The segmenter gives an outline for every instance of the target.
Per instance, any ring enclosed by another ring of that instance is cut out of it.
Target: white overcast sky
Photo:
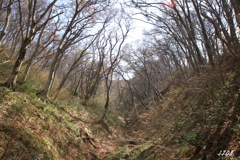
[[[150,30],[152,27],[152,25],[142,22],[144,21],[136,20],[134,18],[133,23],[133,27],[131,28],[133,28],[130,32],[128,40],[129,42],[142,39],[142,34],[144,30]],[[135,18],[142,19],[144,19],[144,17],[139,15],[137,16],[135,16]]]

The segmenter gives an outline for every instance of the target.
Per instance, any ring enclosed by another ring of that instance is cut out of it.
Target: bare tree
[[[14,0],[10,0],[7,5],[8,6],[3,6],[1,2],[1,10],[6,10],[6,16],[4,26],[0,32],[0,45],[1,47],[3,38],[5,35],[10,22],[11,15],[12,9],[12,7]]]
[[[88,31],[94,27],[97,23],[100,13],[104,12],[109,6],[110,5],[110,1],[95,0],[93,1],[82,1],[74,0],[76,1],[69,5],[71,5],[72,6],[68,6],[69,11],[66,14],[67,18],[67,22],[64,31],[60,31],[62,32],[62,37],[58,45],[58,48],[56,49],[55,56],[52,62],[47,82],[44,88],[39,94],[39,96],[46,97],[48,97],[48,94],[52,87],[53,82],[60,63],[63,57],[65,52],[70,48],[68,47],[75,45],[84,40],[90,37],[94,37],[92,36],[96,35]],[[74,5],[74,11],[72,8]]]
[[[237,59],[240,60],[239,49],[240,44],[239,40],[239,36],[237,33],[237,25],[235,25],[235,20],[236,20],[237,24],[239,21],[237,17],[239,17],[239,6],[238,2],[232,1],[230,3],[224,0],[218,1],[214,1],[214,3],[212,3],[208,0],[206,0],[205,3],[201,3],[201,14],[213,27],[215,32],[215,36],[220,40],[223,46],[226,46],[227,49],[230,54]],[[236,5],[234,8],[234,10],[232,10],[232,6]],[[237,15],[233,15],[236,14],[237,12]],[[235,19],[233,18],[236,17]]]
[[[201,6],[199,2],[195,0],[189,1],[180,0],[175,2],[170,8],[166,7],[161,3],[152,2],[144,1],[132,1],[133,5],[140,10],[140,14],[144,15],[148,20],[147,22],[152,24],[155,28],[153,33],[158,32],[158,35],[165,35],[159,38],[163,40],[167,37],[177,42],[173,45],[179,45],[179,47],[184,53],[188,63],[193,67],[195,71],[200,72],[206,68],[207,60],[213,69],[215,66],[214,60],[215,52],[211,37],[211,33],[209,34],[207,26],[208,22],[206,22],[200,13]],[[155,10],[155,12],[151,12],[151,8]],[[204,55],[206,50],[207,56]]]
[[[96,41],[99,36],[102,32],[109,22],[111,18],[108,15],[105,20],[106,21],[103,21],[102,27],[98,32],[93,35],[93,38],[89,41],[88,41],[86,46],[82,48],[80,53],[77,58],[76,56],[75,58],[71,65],[71,66],[67,72],[64,76],[62,80],[56,90],[55,98],[56,98],[60,90],[61,90],[65,83],[68,77],[75,68],[77,68],[78,64],[81,60],[89,48],[93,45],[94,41]],[[92,66],[90,70],[93,71],[94,69],[97,70],[97,71],[94,77],[90,78],[96,82],[94,83],[90,83],[95,85],[92,86],[92,88],[96,88],[96,86],[99,80],[101,67],[102,65],[102,59],[100,55],[99,63],[100,67],[97,67],[93,65]],[[93,94],[93,90],[95,90],[96,89],[91,89],[92,91],[86,95],[92,96],[91,95]],[[91,97],[85,97],[87,99]],[[87,86],[91,86],[90,84]],[[87,81],[90,82],[90,81],[91,80]],[[92,64],[94,64],[93,62]]]
[[[129,21],[128,21],[122,17],[120,18],[123,18],[124,24],[121,20],[117,20],[117,29],[116,31],[114,30],[108,34],[112,36],[108,41],[109,45],[108,50],[105,51],[105,48],[103,48],[106,53],[108,53],[108,57],[109,59],[107,62],[107,66],[104,66],[104,79],[106,90],[106,99],[104,107],[105,109],[103,114],[100,120],[99,121],[100,123],[103,122],[108,110],[110,99],[110,91],[112,84],[113,78],[113,74],[117,66],[120,62],[122,57],[121,53],[122,46],[127,37],[128,34],[131,28]],[[118,33],[119,31],[119,35]]]
[[[31,54],[29,59],[26,61],[27,65],[24,72],[23,76],[22,81],[21,83],[25,83],[29,74],[30,70],[31,67],[34,60],[37,56],[38,55],[44,52],[49,52],[46,50],[50,48],[48,47],[54,43],[52,43],[56,38],[56,31],[58,30],[57,26],[53,24],[54,23],[49,23],[49,25],[53,26],[51,27],[50,28],[50,32],[48,32],[46,31],[47,25],[48,23],[45,23],[42,28],[38,36],[37,40],[35,44],[34,45],[33,43],[34,49]],[[49,19],[51,15],[50,13],[47,18]],[[57,27],[53,28],[55,26]],[[61,12],[60,14],[62,14]]]
[[[18,1],[19,11],[20,21],[19,21],[22,39],[22,43],[20,49],[18,53],[18,57],[14,65],[13,70],[11,75],[8,79],[3,85],[8,87],[9,88],[14,88],[16,84],[17,78],[19,74],[23,61],[24,61],[28,46],[32,41],[38,32],[38,31],[42,29],[45,24],[49,22],[49,20],[54,18],[56,16],[49,16],[49,18],[45,19],[44,19],[46,15],[51,15],[52,11],[52,9],[57,0],[52,1],[40,14],[39,12],[37,16],[37,7],[36,9],[37,4],[37,0],[28,0],[27,7],[28,11],[28,15],[22,15],[23,11],[22,11],[24,3],[19,0]],[[25,17],[27,20],[26,24],[23,24]]]

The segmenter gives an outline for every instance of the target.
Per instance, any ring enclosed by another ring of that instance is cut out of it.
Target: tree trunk
[[[74,96],[78,96],[77,95],[79,96],[78,89],[80,85],[81,81],[81,78],[79,78],[79,79],[73,93]]]
[[[204,44],[206,49],[210,64],[213,70],[215,67],[214,59],[213,57],[214,51],[209,40],[208,35],[207,37],[207,32],[203,21],[199,10],[198,8],[200,7],[198,6],[197,5],[194,0],[192,0],[193,4],[197,14],[198,19],[200,23],[202,31],[201,29],[201,31],[203,35]]]
[[[54,65],[53,65],[50,70],[50,71],[47,82],[44,89],[40,92],[38,94],[39,96],[48,98],[49,90],[50,92],[54,79],[56,74],[56,70]]]
[[[30,69],[32,64],[32,58],[31,58],[28,64],[27,65],[27,66],[24,72],[23,78],[21,83],[26,83],[27,77],[29,74]]]
[[[42,38],[47,22],[41,31],[40,35],[39,35],[37,43],[34,51],[29,60],[23,76],[23,80],[22,83],[26,83],[27,76],[29,75],[29,72],[32,65],[33,60],[34,60],[38,53],[39,48],[41,44],[41,42]],[[51,15],[50,13],[49,16]]]
[[[109,91],[107,91],[107,95],[105,104],[104,109],[105,109],[103,114],[100,120],[101,121],[103,121],[106,116],[108,110],[110,98],[109,95]]]
[[[27,48],[31,41],[29,38],[25,38],[19,51],[19,54],[12,71],[11,75],[7,81],[6,83],[5,81],[5,86],[9,88],[14,89],[16,85],[17,79],[18,76],[23,62],[26,54]]]
[[[40,92],[39,91],[38,96],[42,97],[43,99],[47,98],[48,100],[48,95],[50,90],[51,90],[54,79],[56,75],[57,70],[63,55],[62,51],[63,50],[59,49],[60,50],[55,57],[55,58],[51,66],[47,82],[44,89]]]
[[[234,9],[235,16],[237,24],[240,30],[240,1],[238,0],[230,0],[232,5]]]
[[[7,29],[10,21],[12,9],[12,6],[13,0],[11,0],[9,3],[9,5],[7,11],[7,15],[5,20],[5,24],[1,32],[0,33],[0,45],[2,45],[2,41],[4,36],[5,36],[6,32]]]
[[[110,91],[112,83],[112,73],[110,73],[112,69],[112,68],[111,66],[109,70],[107,74],[106,72],[105,78],[106,92],[106,100],[104,108],[105,109],[103,114],[99,122],[105,121],[104,120],[104,119],[106,116],[108,110],[110,99]],[[110,79],[109,81],[109,77],[110,75]]]

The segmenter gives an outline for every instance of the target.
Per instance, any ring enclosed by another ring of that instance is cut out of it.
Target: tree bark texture
[[[19,51],[19,54],[17,59],[14,65],[11,75],[5,84],[6,87],[13,89],[15,88],[17,82],[17,78],[18,76],[23,62],[26,54],[27,48],[29,45],[31,41],[29,38],[25,38]]]

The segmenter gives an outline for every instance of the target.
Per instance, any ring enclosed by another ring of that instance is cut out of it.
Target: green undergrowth
[[[91,98],[91,99],[83,103],[83,102],[80,104],[84,104],[85,107],[83,108],[88,112],[89,112],[97,117],[101,117],[103,115],[104,111],[105,100],[100,98]],[[109,105],[110,110],[109,108],[108,110],[105,119],[106,124],[111,127],[117,129],[121,129],[125,122],[121,121],[122,120],[116,117],[119,117],[117,112],[115,108],[112,108],[112,105]],[[76,103],[79,103],[79,99],[78,102]]]
[[[144,143],[140,143],[139,145],[126,144],[116,149],[112,156],[109,157],[105,160],[124,160],[128,159],[133,160],[151,160],[155,159],[159,160],[163,160],[163,156],[160,150],[156,150],[157,147],[151,142],[153,141],[148,141]]]
[[[40,92],[40,86],[39,88],[40,84],[38,83],[37,82],[37,81],[32,80],[34,79],[30,79],[25,83],[24,83],[18,87],[19,91],[29,93],[27,94],[35,95],[39,90]]]
[[[44,159],[92,159],[106,156],[102,153],[98,153],[97,147],[99,144],[100,139],[107,138],[108,134],[100,125],[92,123],[100,118],[98,114],[94,114],[98,111],[91,112],[90,106],[86,107],[77,101],[55,101],[49,104],[43,103],[34,93],[36,89],[32,86],[28,84],[20,86],[19,91],[14,92],[4,87],[0,87],[0,159]],[[106,121],[109,126],[111,122],[107,120],[114,117],[108,116]],[[89,141],[85,140],[85,138],[91,139]]]

